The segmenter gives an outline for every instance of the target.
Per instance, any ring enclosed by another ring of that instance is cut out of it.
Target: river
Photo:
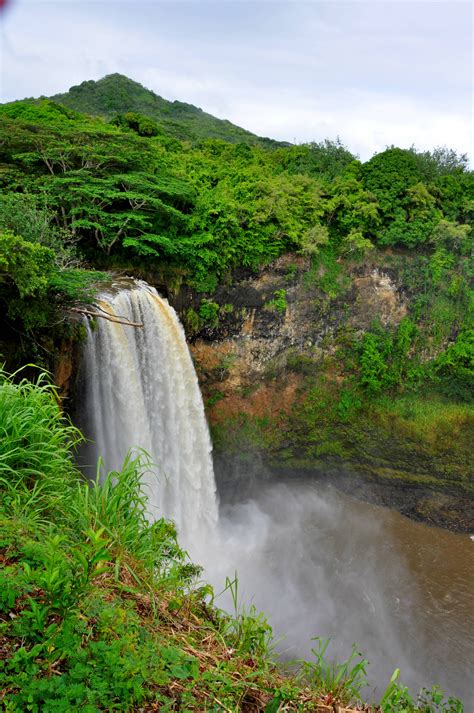
[[[149,497],[150,518],[161,514],[175,519],[181,541],[196,562],[202,563],[217,592],[223,587],[226,577],[238,572],[240,600],[245,606],[253,603],[268,614],[276,636],[279,655],[286,660],[311,656],[312,637],[331,637],[333,653],[339,661],[349,655],[354,641],[369,661],[370,688],[362,693],[367,700],[379,698],[395,668],[400,667],[404,683],[415,690],[436,683],[465,701],[467,711],[471,709],[470,673],[474,666],[474,604],[472,580],[474,569],[474,543],[468,537],[414,523],[393,511],[350,498],[316,480],[249,477],[249,466],[241,479],[238,472],[218,473],[219,511],[215,491],[210,442],[201,395],[181,324],[171,307],[146,283],[120,280],[102,293],[96,307],[109,319],[99,319],[95,329],[88,323],[81,371],[78,422],[91,442],[83,455],[83,464],[93,468],[100,454],[109,468],[119,467],[130,445],[145,448],[157,466],[147,468],[145,483]],[[228,591],[215,602],[222,607],[232,608]],[[124,320],[144,327],[124,325]]]
[[[278,641],[277,650],[284,659],[311,657],[312,637],[331,637],[330,651],[340,660],[349,656],[353,642],[369,661],[368,674],[370,686],[362,693],[367,700],[380,698],[395,668],[401,668],[401,680],[414,691],[436,684],[464,701],[466,711],[474,710],[471,675],[474,668],[474,542],[468,537],[414,522],[395,511],[360,501],[311,480],[292,479],[286,482],[262,482],[241,500],[238,488],[220,492],[221,500],[218,542],[200,555],[207,574],[219,592],[226,577],[238,573],[240,602],[247,606],[252,603],[267,613]],[[226,592],[217,602],[224,608],[231,606]]]

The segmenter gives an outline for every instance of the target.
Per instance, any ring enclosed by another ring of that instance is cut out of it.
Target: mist
[[[294,478],[289,482],[276,482],[266,478],[253,485],[235,478],[235,471],[231,480],[220,487],[221,504],[218,529],[215,540],[192,554],[204,567],[204,575],[219,594],[224,589],[226,577],[238,579],[239,606],[246,608],[253,604],[267,615],[274,632],[277,653],[282,660],[311,659],[316,637],[331,638],[328,656],[340,662],[350,656],[353,643],[369,662],[368,672],[369,687],[362,691],[365,699],[380,698],[395,668],[401,668],[401,681],[416,692],[437,682],[447,693],[461,697],[468,706],[470,669],[474,659],[474,641],[466,631],[466,618],[472,605],[468,587],[464,587],[462,570],[459,582],[444,583],[452,589],[455,603],[459,599],[459,612],[442,590],[443,578],[436,568],[428,567],[428,573],[414,570],[409,543],[437,548],[436,537],[461,538],[455,535],[417,524],[385,508],[357,501],[319,483]],[[216,605],[233,612],[232,596],[228,589],[216,598]]]
[[[474,567],[474,544],[468,537],[410,521],[398,512],[345,495],[331,486],[336,483],[369,501],[368,483],[341,469],[318,476],[268,472],[253,452],[245,453],[245,462],[213,460],[203,405],[182,329],[169,305],[142,282],[100,294],[110,309],[134,322],[147,321],[148,329],[123,336],[115,324],[101,320],[95,331],[89,330],[84,352],[84,397],[79,399],[82,415],[77,420],[94,447],[86,453],[93,463],[101,454],[109,468],[119,466],[131,442],[145,448],[160,468],[147,470],[143,486],[149,497],[150,517],[155,517],[154,505],[160,505],[160,514],[175,519],[180,541],[194,562],[204,565],[203,579],[211,583],[217,595],[226,588],[226,579],[238,578],[238,606],[264,611],[274,631],[275,655],[285,662],[312,657],[315,637],[330,638],[329,656],[340,662],[348,659],[354,643],[368,662],[368,688],[361,693],[366,702],[380,699],[395,668],[401,668],[401,681],[415,692],[438,683],[447,694],[461,698],[470,710],[470,672],[474,664],[474,595],[471,584]],[[228,589],[215,599],[216,605],[233,613],[232,595]],[[168,368],[156,370],[155,346],[160,345],[159,362]],[[216,482],[220,508],[214,494]]]

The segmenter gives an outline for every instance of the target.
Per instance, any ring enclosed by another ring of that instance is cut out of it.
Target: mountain
[[[115,73],[96,81],[92,80],[82,82],[80,85],[72,86],[68,92],[49,97],[54,101],[67,107],[86,114],[97,115],[110,119],[116,115],[131,112],[142,114],[152,119],[168,133],[180,139],[195,141],[207,138],[221,139],[232,143],[263,144],[269,146],[287,145],[268,138],[262,138],[226,120],[219,119],[193,105],[178,101],[168,101],[147,88],[123,75]]]

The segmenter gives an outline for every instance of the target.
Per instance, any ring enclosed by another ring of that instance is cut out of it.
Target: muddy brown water
[[[311,658],[311,648],[318,645],[311,637],[332,637],[330,650],[339,661],[348,656],[354,642],[370,663],[368,670],[369,685],[364,692],[365,699],[376,700],[382,694],[395,668],[401,668],[401,680],[414,691],[438,683],[448,694],[462,698],[466,711],[474,711],[474,542],[470,537],[414,522],[395,511],[356,500],[333,489],[305,481],[262,484],[240,502],[237,491],[228,499],[222,492],[219,545],[209,549],[201,559],[218,592],[225,578],[238,572],[239,600],[246,606],[253,604],[267,613],[278,639],[277,650],[284,659]],[[227,592],[216,603],[232,609]]]

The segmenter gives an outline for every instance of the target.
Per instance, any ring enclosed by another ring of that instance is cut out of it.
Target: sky
[[[473,82],[473,6],[470,2],[401,0],[389,2],[266,0],[213,0],[147,0],[3,0],[7,3],[0,17],[0,102],[59,93],[78,83],[119,71],[167,99],[186,101],[262,136],[298,143],[338,138],[364,161],[391,144],[425,150],[444,145],[472,156]]]

